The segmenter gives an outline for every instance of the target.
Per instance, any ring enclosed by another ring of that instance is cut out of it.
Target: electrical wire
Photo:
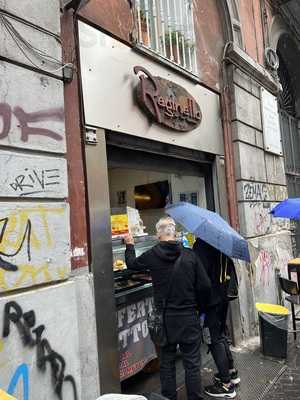
[[[22,36],[16,29],[6,16],[0,11],[0,21],[19,49],[27,60],[35,67],[39,69],[42,67],[36,64],[28,55],[25,50],[26,49],[31,52],[35,54],[35,56],[41,59],[43,63],[51,63],[59,66],[60,67],[53,70],[47,68],[47,72],[54,73],[61,71],[68,66],[73,67],[73,64],[69,63],[64,64],[59,60],[52,56],[51,56],[44,51],[35,47],[24,38]]]

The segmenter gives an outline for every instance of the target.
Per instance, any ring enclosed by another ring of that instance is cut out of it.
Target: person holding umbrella
[[[210,347],[217,366],[219,371],[215,376],[216,383],[204,389],[209,396],[219,398],[234,398],[236,395],[235,386],[240,380],[234,367],[232,357],[227,340],[224,334],[227,314],[229,289],[235,282],[237,290],[237,281],[233,263],[231,258],[236,258],[250,262],[250,256],[247,241],[243,238],[218,214],[185,202],[178,202],[180,203],[170,204],[166,207],[166,213],[183,226],[186,230],[194,235],[197,239],[193,249],[203,264],[212,281],[212,296],[208,304],[206,312],[206,325],[210,329],[211,343]]]
[[[156,225],[158,244],[138,257],[136,257],[133,236],[127,235],[124,239],[126,246],[125,256],[127,268],[134,270],[150,270],[152,278],[154,303],[157,310],[163,310],[163,322],[166,335],[166,343],[160,345],[160,374],[162,395],[171,400],[176,400],[177,396],[176,387],[176,370],[175,366],[176,354],[178,344],[182,355],[185,376],[187,396],[187,400],[203,400],[200,374],[201,358],[200,354],[201,334],[199,311],[210,297],[211,284],[205,270],[200,261],[191,249],[185,249],[176,239],[176,225],[174,220],[168,216],[160,219]]]
[[[210,336],[210,342],[209,347],[218,370],[218,374],[215,374],[215,384],[205,387],[205,393],[213,397],[222,398],[233,398],[236,396],[235,385],[239,383],[240,379],[237,371],[234,366],[234,362],[226,335],[226,323],[229,300],[229,295],[228,290],[231,284],[237,288],[237,280],[233,262],[230,258],[209,244],[198,238],[195,243],[193,248],[195,252],[200,259],[206,270],[211,281],[212,287],[211,298],[206,310],[205,325],[209,330]],[[233,296],[237,296],[237,293],[229,293]]]

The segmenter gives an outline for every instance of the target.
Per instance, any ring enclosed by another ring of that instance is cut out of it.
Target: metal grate
[[[138,43],[188,71],[194,74],[197,73],[193,11],[193,4],[192,0],[136,0],[136,12],[138,36]]]

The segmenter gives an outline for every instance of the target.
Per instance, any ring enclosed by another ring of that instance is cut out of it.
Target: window
[[[194,25],[193,16],[193,7],[192,0],[136,0],[136,9],[138,40],[139,44],[149,49],[188,71],[194,74],[197,74]]]
[[[179,201],[188,202],[194,205],[198,206],[199,202],[198,201],[198,192],[184,192],[180,193],[179,194]]]
[[[179,195],[180,199],[181,202],[186,202],[187,201],[187,197],[186,193],[180,193],[180,197]]]

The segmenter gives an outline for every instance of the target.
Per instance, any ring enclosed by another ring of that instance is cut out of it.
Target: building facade
[[[287,261],[297,254],[299,246],[298,226],[272,217],[269,213],[273,206],[287,197],[299,197],[299,100],[297,60],[299,56],[300,8],[296,1],[223,0],[198,1],[184,0],[112,0],[66,1],[52,0],[43,5],[39,0],[30,1],[0,0],[0,144],[1,180],[0,303],[0,387],[22,400],[67,398],[94,400],[100,393],[120,391],[120,382],[143,368],[155,355],[145,324],[146,313],[151,306],[151,285],[146,277],[127,277],[125,291],[123,271],[112,271],[122,260],[123,247],[120,241],[112,239],[111,225],[126,207],[135,222],[140,215],[143,221],[136,229],[144,230],[149,240],[141,240],[136,244],[140,252],[152,243],[155,220],[161,216],[166,201],[187,201],[217,211],[248,240],[252,264],[237,262],[240,290],[239,299],[231,305],[229,325],[235,344],[258,334],[255,302],[282,302],[277,283],[278,274],[286,275]],[[54,383],[50,377],[57,364],[60,368]]]

